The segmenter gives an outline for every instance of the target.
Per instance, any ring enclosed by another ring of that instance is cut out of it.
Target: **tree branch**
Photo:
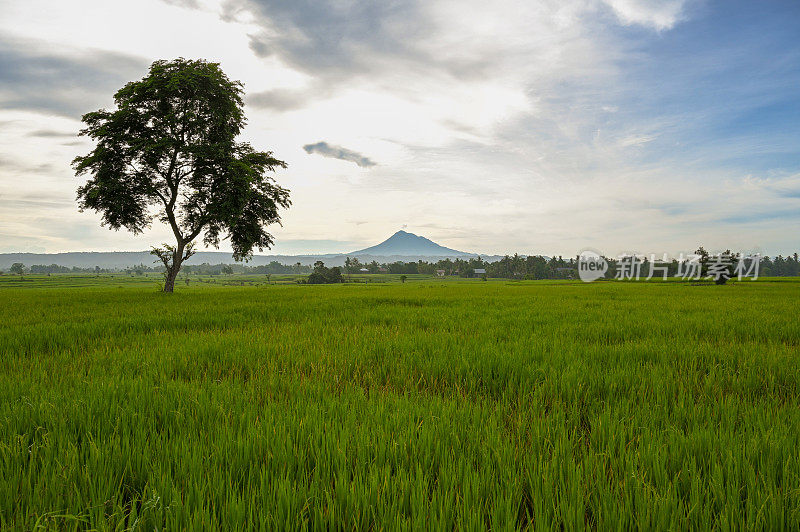
[[[191,243],[191,241],[199,235],[205,225],[205,220],[201,217],[200,221],[198,222],[198,226],[194,229],[186,239],[186,241]]]
[[[183,257],[180,262],[183,262],[192,256],[197,252],[194,248],[194,243],[190,243],[186,246]]]

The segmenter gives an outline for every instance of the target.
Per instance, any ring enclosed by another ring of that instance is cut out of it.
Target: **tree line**
[[[577,277],[578,259],[559,256],[525,255],[516,254],[505,256],[499,260],[491,262],[484,261],[480,257],[468,259],[446,259],[433,262],[428,261],[380,263],[374,261],[364,264],[360,263],[357,258],[347,258],[344,270],[346,274],[366,273],[425,274],[433,275],[440,272],[448,276],[475,277],[475,270],[485,269],[487,277],[498,278],[537,280],[552,279],[567,279]],[[800,276],[800,257],[796,253],[787,256],[761,257],[759,276],[769,277]],[[681,265],[676,258],[666,262],[661,262],[657,265],[666,269],[668,276],[672,277],[680,274]],[[616,258],[605,257],[610,266],[604,276],[609,279],[614,278],[620,261]],[[651,265],[649,260],[643,260],[640,266],[643,278],[649,274]]]
[[[311,266],[298,263],[288,265],[272,260],[269,264],[253,266],[238,263],[232,264],[221,263],[212,265],[208,263],[183,266],[182,271],[187,274],[202,275],[257,274],[309,274],[313,270]],[[29,267],[22,263],[14,263],[6,272],[14,274],[23,274],[28,273],[32,274],[105,273],[124,273],[130,275],[142,275],[146,273],[164,273],[164,265],[148,265],[142,264],[122,269],[118,268],[84,267],[73,266],[69,267],[56,264],[44,265],[33,265]]]
[[[289,265],[274,261],[264,265],[249,266],[245,264],[215,264],[185,265],[182,270],[187,274],[200,275],[259,274],[289,274],[306,275],[316,273],[323,279],[335,279],[342,275],[391,273],[400,275],[415,274],[436,275],[439,271],[448,276],[475,277],[475,270],[484,269],[487,277],[515,279],[568,279],[577,276],[577,258],[547,257],[540,255],[523,255],[515,254],[505,256],[498,261],[488,262],[479,257],[467,259],[445,259],[432,262],[424,261],[379,263],[375,261],[362,263],[356,258],[347,257],[343,268],[336,267],[340,275],[330,272],[320,260],[314,266],[297,263]],[[55,264],[47,265],[33,265],[28,268],[23,263],[15,263],[7,272],[13,274],[118,273],[123,272],[129,275],[142,275],[146,273],[164,273],[164,266],[140,264],[123,270],[95,267],[68,267]],[[795,253],[787,256],[761,257],[759,276],[771,277],[800,276],[800,257]],[[680,270],[680,263],[675,259],[658,265],[665,267],[668,276],[677,276]],[[618,260],[614,258],[606,258],[610,266],[604,277],[613,278],[617,270]],[[641,275],[646,276],[650,270],[650,263],[646,260],[641,263]]]

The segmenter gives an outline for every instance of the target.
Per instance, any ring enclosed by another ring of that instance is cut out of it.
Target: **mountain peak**
[[[429,239],[403,230],[399,230],[380,244],[350,253],[350,255],[369,255],[390,256],[394,255],[403,256],[462,256],[471,254],[445,247],[435,243]]]

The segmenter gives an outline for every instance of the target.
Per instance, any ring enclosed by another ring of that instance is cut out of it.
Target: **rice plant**
[[[741,282],[719,287],[681,283],[443,282],[438,280],[313,286],[190,282],[171,296],[156,292],[156,278],[56,278],[2,279],[0,283],[0,524],[5,529],[360,529],[410,530],[415,529],[797,529],[800,524],[799,282]]]

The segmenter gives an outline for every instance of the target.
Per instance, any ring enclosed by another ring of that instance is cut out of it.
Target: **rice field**
[[[722,286],[683,283],[447,281],[415,279],[405,282],[302,286],[289,281],[281,284],[180,282],[173,296],[156,292],[156,278],[93,277],[0,278],[0,529],[191,530],[232,529],[461,530],[798,529],[800,525],[800,280],[735,282]]]

